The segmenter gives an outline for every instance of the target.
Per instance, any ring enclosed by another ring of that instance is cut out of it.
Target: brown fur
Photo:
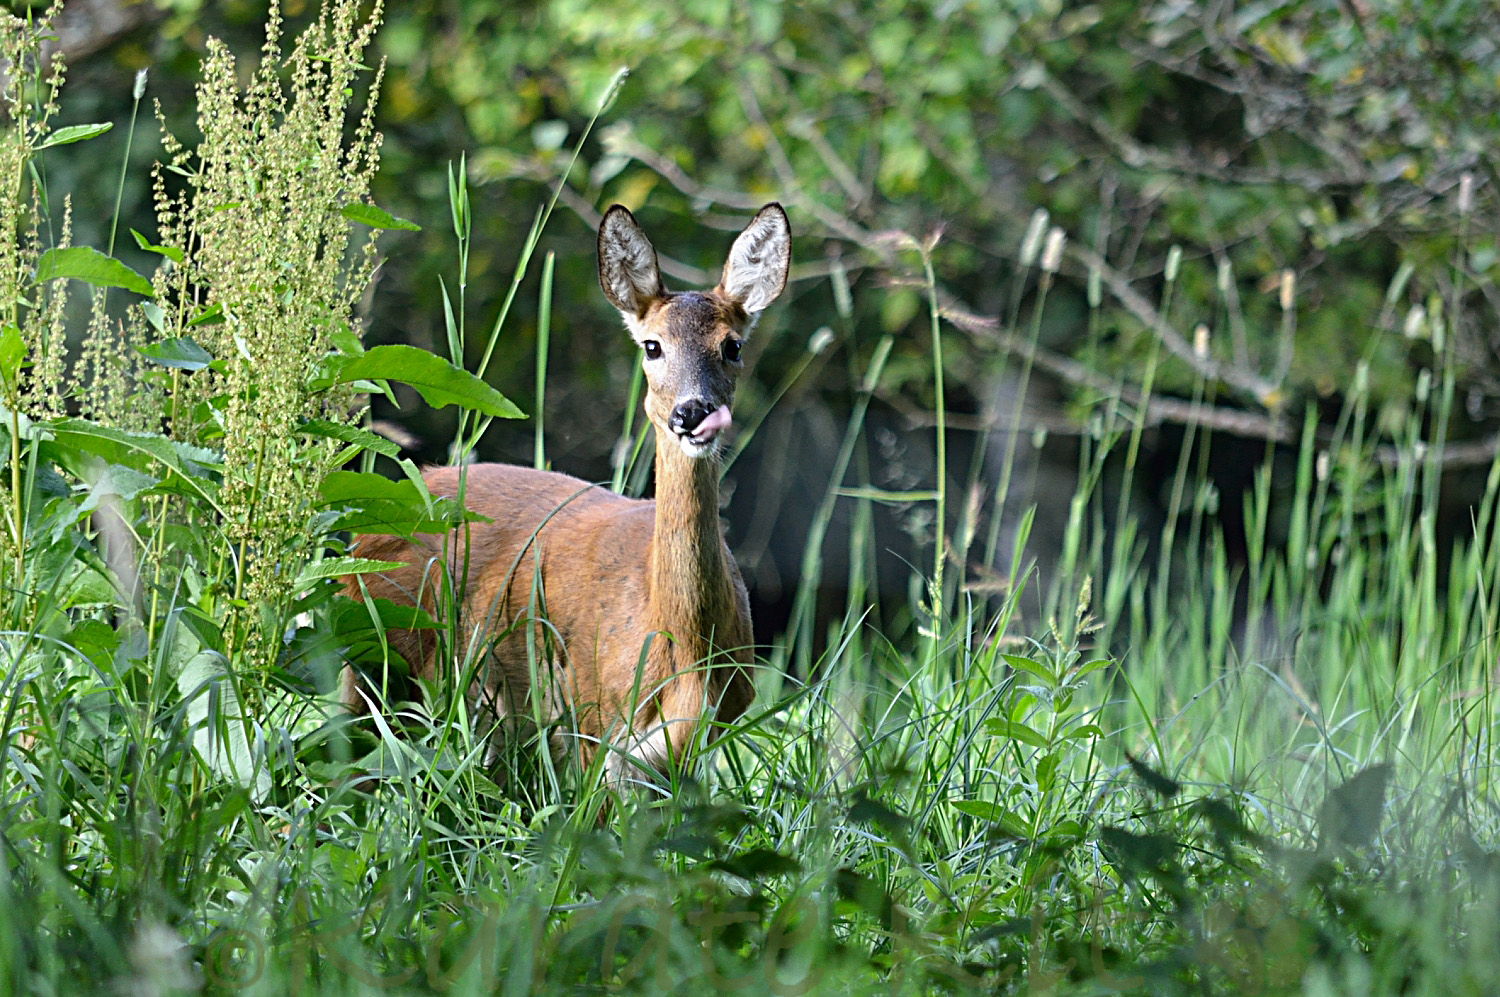
[[[476,683],[487,718],[523,712],[532,693],[528,642],[539,659],[547,647],[556,648],[555,692],[571,706],[585,760],[603,743],[614,747],[611,770],[621,772],[625,752],[658,767],[683,755],[711,711],[721,723],[735,720],[754,695],[745,666],[753,661],[748,595],[719,527],[718,462],[710,456],[689,456],[668,423],[675,404],[688,397],[712,406],[729,405],[740,365],[723,357],[724,340],[747,335],[755,317],[742,306],[747,299],[762,309],[782,289],[787,265],[785,217],[778,206],[767,206],[735,244],[721,284],[709,292],[670,293],[661,288],[654,250],[624,209],[612,209],[601,228],[600,281],[638,341],[660,343],[662,358],[645,364],[648,384],[645,408],[656,434],[656,501],[632,500],[563,474],[501,464],[479,464],[467,468],[465,505],[493,522],[471,524],[445,538],[360,537],[359,556],[403,562],[407,567],[364,580],[370,595],[437,609],[445,574],[452,585],[467,554],[462,621],[464,634],[494,641],[488,669]],[[432,634],[404,630],[389,634],[393,648],[429,678],[436,666]],[[457,496],[461,470],[446,466],[424,472],[434,495]],[[356,709],[362,698],[346,672],[344,701]],[[538,570],[543,604],[527,625]],[[359,582],[350,578],[345,589],[359,598]]]

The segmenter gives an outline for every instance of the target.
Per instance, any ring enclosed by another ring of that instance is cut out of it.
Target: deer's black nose
[[[710,414],[715,411],[716,407],[700,399],[692,399],[675,405],[669,419],[669,428],[679,436],[690,436]]]

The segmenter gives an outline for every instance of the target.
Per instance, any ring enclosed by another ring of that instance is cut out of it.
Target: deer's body
[[[747,708],[753,693],[745,667],[753,658],[748,596],[720,528],[717,455],[739,365],[739,342],[786,281],[788,236],[784,212],[770,204],[735,242],[720,285],[709,292],[668,293],[661,285],[654,252],[626,210],[609,211],[600,230],[600,282],[643,350],[648,387],[646,410],[656,432],[656,500],[631,500],[564,474],[502,464],[475,464],[465,470],[464,505],[489,519],[444,537],[360,537],[358,555],[406,563],[406,567],[364,580],[370,595],[438,608],[445,583],[463,592],[463,631],[494,643],[476,684],[484,716],[523,712],[533,691],[531,677],[538,666],[550,672],[556,705],[571,708],[585,759],[608,744],[611,770],[624,772],[631,757],[657,767],[682,756],[708,714],[730,722]],[[393,648],[428,676],[435,670],[435,640],[424,631],[390,633]],[[433,495],[457,497],[461,470],[445,466],[423,474]],[[355,706],[361,698],[346,675],[346,701]]]

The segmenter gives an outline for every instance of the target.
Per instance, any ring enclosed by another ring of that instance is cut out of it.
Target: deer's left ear
[[[743,307],[748,314],[755,315],[765,308],[785,289],[790,263],[790,235],[787,217],[780,204],[772,202],[761,209],[734,242],[724,267],[718,291]]]

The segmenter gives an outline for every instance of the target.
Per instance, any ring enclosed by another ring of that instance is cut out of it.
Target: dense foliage
[[[146,77],[106,116],[109,98],[65,87],[46,17],[1,22],[6,137],[0,148],[0,743],[0,978],[10,992],[271,993],[630,991],[1481,994],[1496,988],[1495,636],[1500,630],[1500,465],[1491,449],[1447,445],[1486,419],[1493,268],[1493,13],[1478,4],[1275,3],[1206,13],[1186,4],[797,5],[411,4],[382,16],[348,0],[269,21],[250,7],[178,1],[150,39],[158,53],[205,51],[191,96],[163,72],[160,146],[135,133]],[[385,626],[428,626],[454,674],[468,666],[456,613],[350,602],[336,580],[382,567],[348,555],[349,531],[433,529],[461,521],[364,411],[367,394],[450,413],[454,452],[612,450],[614,488],[645,485],[623,335],[599,322],[585,225],[608,199],[644,207],[679,279],[698,280],[742,210],[773,196],[787,200],[800,234],[798,284],[739,420],[750,445],[782,408],[827,395],[836,455],[819,477],[784,628],[761,650],[752,712],[658,784],[622,791],[520,730],[491,765],[451,680],[355,719],[330,694],[344,661],[391,669]],[[1022,487],[1026,419],[1076,430],[1077,487],[1041,495]],[[1235,526],[1224,528],[1213,462],[1228,432],[1257,440]],[[884,477],[904,441],[875,420],[881,404],[935,424],[931,456]],[[905,562],[884,551],[872,523],[895,503],[922,542]],[[485,380],[528,387],[534,370],[540,419],[497,439],[518,409]],[[1052,423],[1026,408],[1027,384],[1047,374],[1071,392]],[[1462,515],[1451,513],[1452,453],[1479,468]],[[1062,524],[1041,563],[1026,554],[1029,531],[1049,513]],[[1007,347],[1015,401],[984,404]],[[950,452],[946,421],[968,416],[982,443]],[[1138,515],[1139,491],[1157,495],[1156,519]],[[206,18],[234,42],[199,39]]]

